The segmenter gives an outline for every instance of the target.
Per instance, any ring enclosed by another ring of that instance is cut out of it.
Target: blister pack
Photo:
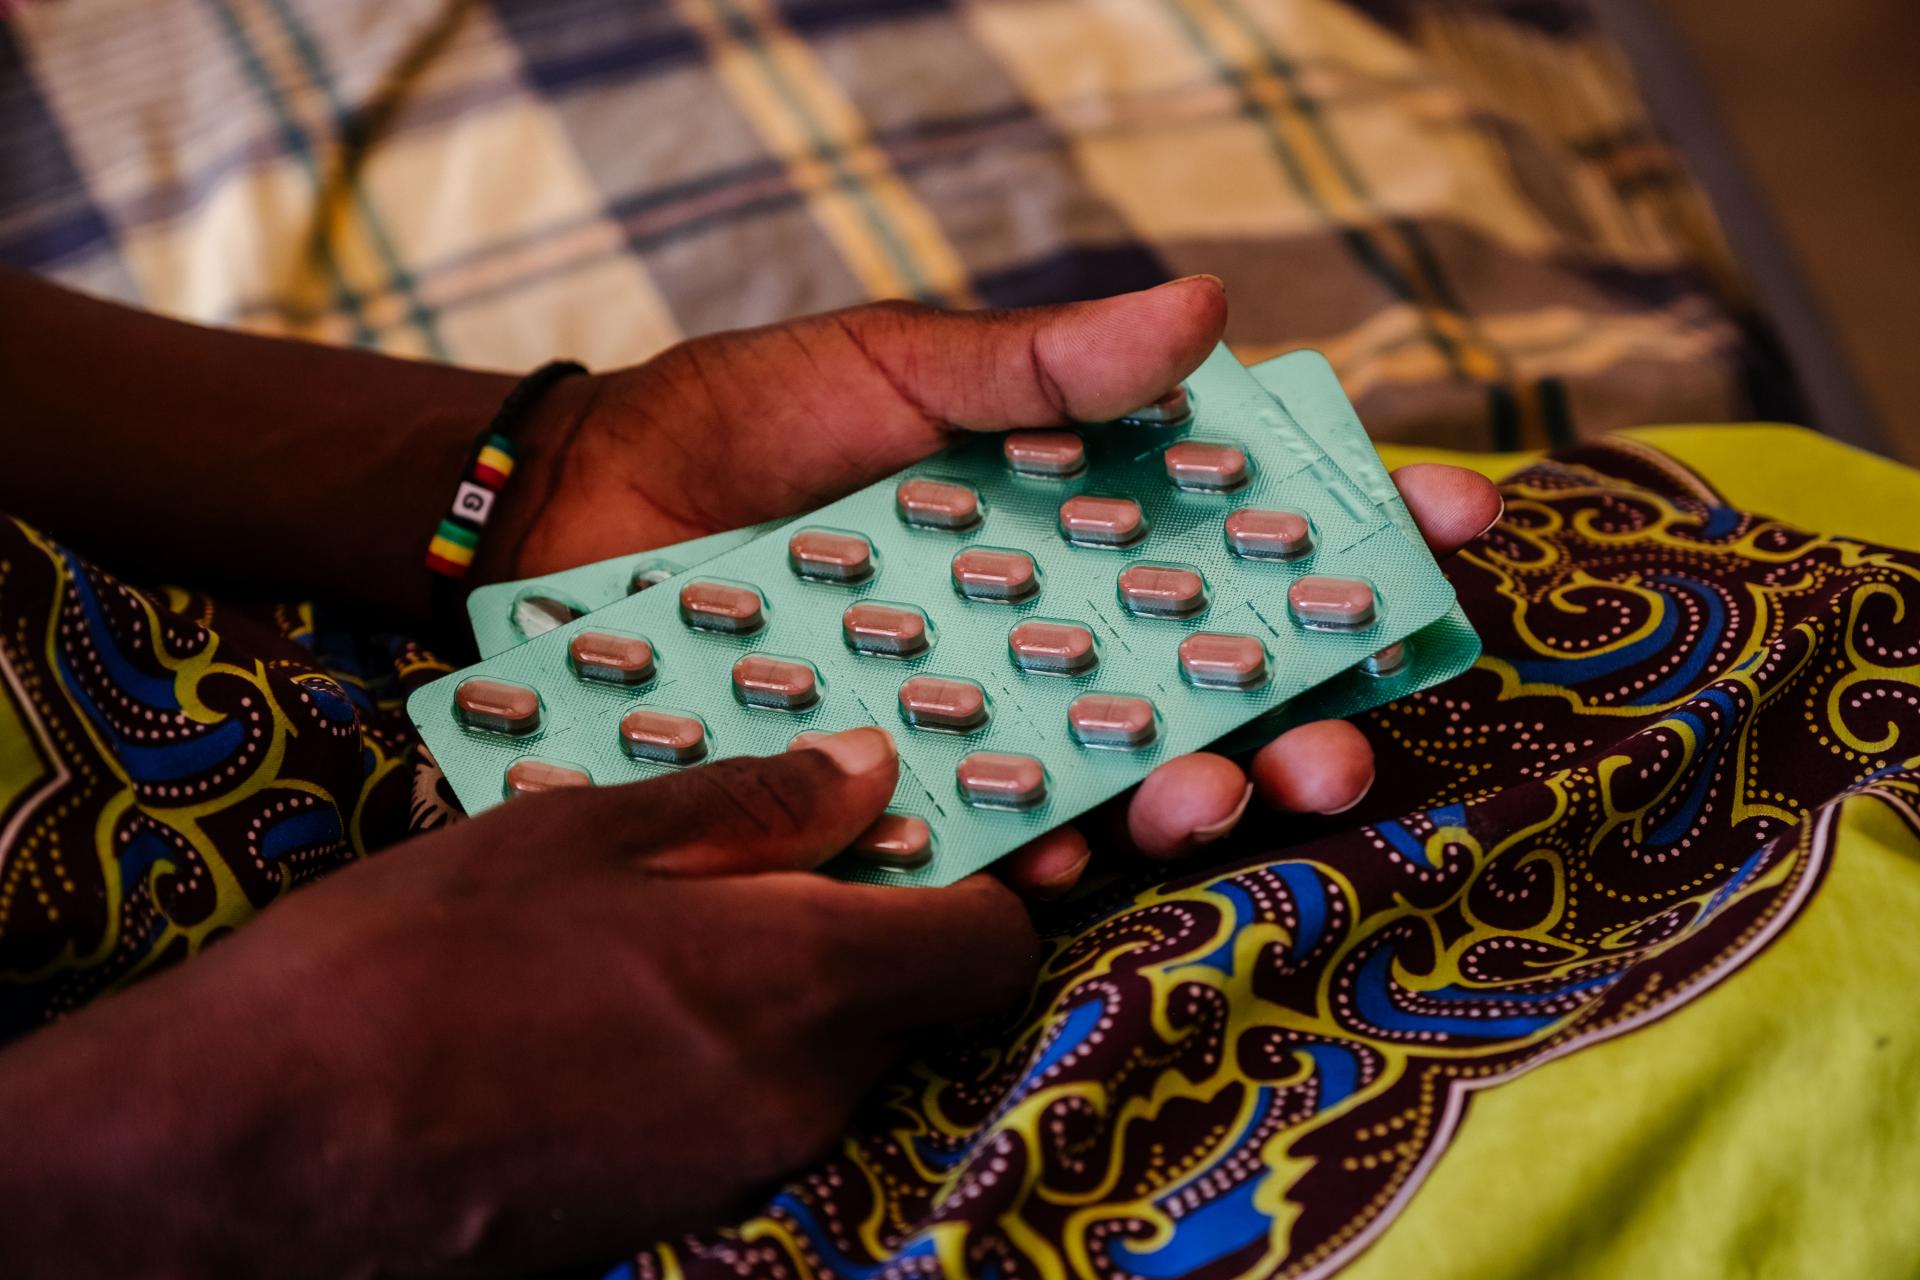
[[[478,651],[483,659],[514,647],[627,596],[662,583],[722,553],[783,525],[777,521],[714,534],[639,554],[617,557],[540,577],[479,587],[468,595],[467,608]]]
[[[1318,720],[1351,718],[1389,702],[1452,679],[1472,666],[1481,653],[1480,639],[1457,602],[1446,614],[1401,643],[1398,654],[1378,655],[1223,737],[1210,749],[1231,755],[1256,749],[1284,729]],[[1424,542],[1421,533],[1327,360],[1317,351],[1303,350],[1267,360],[1249,371],[1286,410],[1289,419],[1308,431],[1329,457],[1380,512],[1416,546]]]
[[[1077,430],[980,437],[707,561],[669,584],[633,595],[416,692],[408,708],[464,805],[474,813],[519,790],[628,781],[724,755],[777,753],[801,733],[879,723],[894,730],[902,773],[889,815],[829,870],[869,882],[948,884],[1135,783],[1162,760],[1203,746],[1445,617],[1454,597],[1430,556],[1327,456],[1307,430],[1221,347],[1189,381],[1193,413],[1175,425],[1108,424]]]
[[[476,589],[467,604],[478,649],[483,658],[507,650],[559,625],[663,581],[663,572],[692,570],[712,556],[792,522],[770,522],[540,577]],[[1480,640],[1457,603],[1446,615],[1404,642],[1396,666],[1372,660],[1304,693],[1214,743],[1211,749],[1231,754],[1254,750],[1288,727],[1321,719],[1354,717],[1387,702],[1450,680],[1470,667],[1480,654]],[[1316,351],[1299,351],[1252,366],[1250,373],[1288,412],[1378,510],[1417,545],[1422,536],[1326,359]]]

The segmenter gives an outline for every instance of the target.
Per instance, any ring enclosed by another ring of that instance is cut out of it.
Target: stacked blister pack
[[[469,813],[530,791],[632,781],[726,756],[781,752],[804,734],[880,724],[899,744],[900,779],[888,814],[827,870],[853,880],[926,885],[949,884],[1140,781],[1160,762],[1193,749],[1246,750],[1295,722],[1352,715],[1457,675],[1478,656],[1478,642],[1325,360],[1306,351],[1246,370],[1221,347],[1174,396],[1120,423],[977,437],[803,517],[473,592],[468,602],[483,661],[415,692],[408,711]]]

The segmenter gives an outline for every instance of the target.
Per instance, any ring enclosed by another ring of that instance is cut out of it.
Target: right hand
[[[985,875],[946,889],[909,891],[842,884],[808,872],[877,818],[894,789],[897,764],[887,733],[858,728],[775,758],[730,760],[636,785],[524,798],[299,891],[199,959],[29,1037],[0,1055],[0,1150],[7,1151],[0,1271],[8,1275],[515,1274],[616,1255],[664,1232],[712,1221],[832,1145],[854,1106],[915,1029],[995,1013],[1018,999],[1030,983],[1039,948],[1019,899]]]

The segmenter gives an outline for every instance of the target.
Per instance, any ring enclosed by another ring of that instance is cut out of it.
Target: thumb
[[[737,757],[634,784],[567,794],[570,821],[585,829],[585,843],[599,846],[649,872],[682,875],[718,875],[814,868],[841,851],[878,818],[894,792],[898,769],[895,744],[885,729],[865,727],[813,738],[806,747],[769,757]]]
[[[868,361],[921,417],[969,430],[995,430],[1109,420],[1153,402],[1198,367],[1222,336],[1227,312],[1224,286],[1216,276],[1186,277],[1152,289],[1091,301],[1004,311],[946,311],[896,302],[857,308],[820,318],[839,325]]]
[[[646,465],[632,470],[634,490],[687,527],[718,529],[805,511],[920,460],[950,443],[952,429],[997,430],[1110,420],[1156,401],[1200,365],[1224,332],[1227,300],[1218,278],[1196,275],[1151,289],[1099,300],[1007,311],[946,311],[907,302],[878,303],[760,328],[693,338],[612,379],[600,406],[619,427],[608,435],[619,447],[579,465],[617,473],[643,455]],[[595,558],[587,548],[571,548],[572,562]]]

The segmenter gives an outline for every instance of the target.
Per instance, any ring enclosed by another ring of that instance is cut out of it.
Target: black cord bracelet
[[[585,366],[573,360],[552,361],[523,378],[508,394],[471,451],[448,512],[436,528],[424,560],[431,577],[430,605],[437,640],[469,649],[463,608],[466,593],[462,584],[476,556],[482,534],[513,471],[516,457],[515,437],[541,399],[561,380],[588,372]]]

